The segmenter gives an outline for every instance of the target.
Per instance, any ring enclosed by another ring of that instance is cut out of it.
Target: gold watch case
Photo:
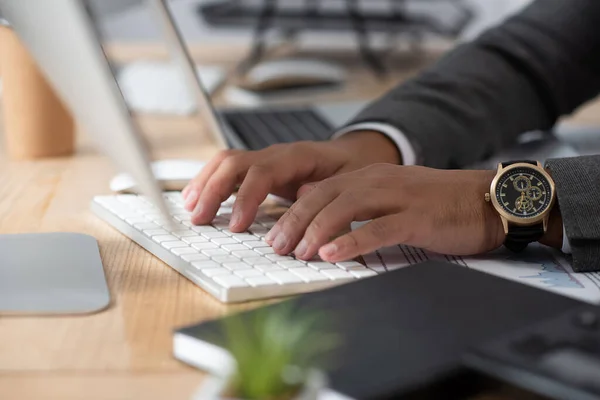
[[[508,230],[509,224],[520,226],[528,226],[537,224],[543,221],[543,226],[544,232],[546,232],[550,213],[554,205],[556,196],[555,191],[555,184],[552,178],[544,169],[539,160],[536,166],[528,163],[516,163],[503,168],[501,163],[498,164],[497,172],[491,183],[489,192],[485,194],[484,198],[486,202],[491,202],[494,208],[498,213],[502,221],[505,234],[508,234]],[[551,190],[551,199],[548,207],[541,214],[534,217],[521,218],[513,215],[505,211],[503,207],[499,204],[495,194],[497,185],[500,178],[511,170],[522,167],[530,168],[539,172],[542,176],[548,180]]]

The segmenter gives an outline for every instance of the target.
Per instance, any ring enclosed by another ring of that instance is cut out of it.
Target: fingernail
[[[240,213],[238,212],[234,212],[230,221],[230,227],[233,228],[239,224],[241,219]]]
[[[272,247],[276,250],[280,250],[284,248],[287,244],[287,240],[284,233],[281,233],[277,235],[277,236],[274,240]]]
[[[323,256],[330,257],[335,255],[335,254],[338,250],[338,246],[332,243],[329,243],[321,248],[319,253]]]
[[[299,258],[301,258],[304,256],[308,249],[308,242],[304,239],[302,239],[294,251],[295,256]]]
[[[279,229],[276,224],[265,236],[265,241],[269,243],[270,243],[274,240],[277,235],[278,231],[279,233]]]
[[[187,200],[188,193],[187,193],[189,189],[189,185],[188,185],[186,186],[185,186],[181,192],[181,195],[185,202],[186,199]]]
[[[198,198],[198,192],[195,190],[191,190],[187,195],[185,199],[185,203],[184,206],[188,211],[192,211],[195,202],[197,202]]]
[[[201,214],[204,208],[202,203],[198,202],[192,213],[192,216],[197,216]]]

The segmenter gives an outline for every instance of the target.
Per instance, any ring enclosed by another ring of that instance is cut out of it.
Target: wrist
[[[366,157],[366,161],[373,163],[381,163],[402,164],[402,159],[401,154],[393,141],[383,134],[375,131],[355,131],[344,135],[334,140],[335,143],[343,146],[352,152],[360,155]]]

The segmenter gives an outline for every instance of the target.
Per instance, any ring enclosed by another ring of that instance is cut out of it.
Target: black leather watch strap
[[[519,163],[524,163],[531,164],[535,166],[537,166],[537,162],[532,160],[515,160],[517,161],[512,161],[501,163],[502,167],[504,168],[511,165]]]
[[[515,252],[519,252],[525,249],[529,243],[540,240],[544,236],[543,222],[538,224],[529,226],[509,226],[508,233],[506,236],[504,244],[508,249]]]

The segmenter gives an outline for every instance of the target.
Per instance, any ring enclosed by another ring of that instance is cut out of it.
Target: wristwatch
[[[555,183],[539,162],[526,160],[500,163],[490,187],[490,192],[485,194],[485,201],[491,203],[500,216],[506,236],[504,244],[508,249],[517,252],[524,250],[529,243],[537,241],[546,233],[550,213],[555,201]]]

